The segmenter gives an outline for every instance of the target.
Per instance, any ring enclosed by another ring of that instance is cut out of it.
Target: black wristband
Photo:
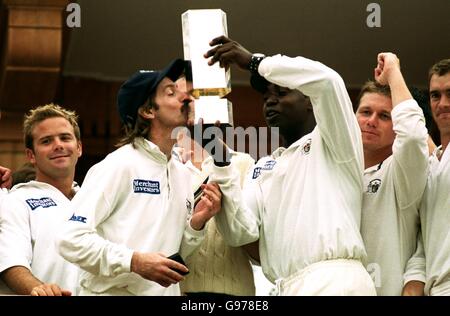
[[[248,68],[252,74],[259,74],[258,71],[259,64],[261,63],[261,62],[266,56],[262,54],[256,53],[252,55],[251,60],[248,66]]]

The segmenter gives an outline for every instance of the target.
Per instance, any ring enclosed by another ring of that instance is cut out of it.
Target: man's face
[[[391,117],[392,105],[392,99],[379,93],[365,93],[361,99],[356,113],[356,117],[362,133],[362,138],[364,150],[367,151],[390,150],[394,141],[395,135],[393,128]]]
[[[160,83],[157,88],[156,93],[155,101],[159,108],[154,113],[154,117],[152,123],[152,125],[160,124],[161,127],[165,127],[174,128],[180,126],[186,126],[193,113],[192,109],[193,105],[193,97],[187,92],[187,84],[185,78],[181,78],[174,82],[170,79],[166,77]]]
[[[450,72],[443,76],[439,76],[436,74],[433,75],[430,80],[430,104],[433,117],[441,133],[450,133]]]
[[[278,86],[273,84],[268,84],[267,91],[263,94],[264,102],[263,110],[266,122],[269,127],[279,127],[282,134],[289,133],[293,130],[297,130],[304,125],[309,116],[312,115],[312,106],[308,97],[302,94],[300,91]]]
[[[55,117],[46,119],[35,125],[32,132],[33,140],[33,150],[26,148],[26,153],[31,163],[35,165],[36,169],[36,176],[37,180],[44,180],[48,179],[55,180],[59,178],[63,178],[74,175],[76,163],[82,152],[81,144],[75,137],[73,126],[65,118],[59,117]]]

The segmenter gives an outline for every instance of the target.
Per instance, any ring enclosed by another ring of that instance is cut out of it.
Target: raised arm
[[[301,57],[293,58],[281,55],[276,55],[262,59],[257,69],[258,73],[270,82],[280,86],[297,89],[310,98],[312,103],[317,124],[322,137],[338,163],[356,160],[358,164],[357,177],[363,172],[363,159],[361,133],[352,109],[352,105],[342,78],[333,70],[319,62]],[[212,39],[210,46],[217,45],[205,54],[206,58],[211,57],[209,64],[219,62],[222,67],[228,67],[233,64],[244,70],[249,70],[249,65],[253,55],[238,43],[224,36]]]
[[[394,183],[398,203],[401,209],[408,207],[413,203],[419,202],[425,188],[428,166],[428,157],[429,153],[428,142],[428,132],[425,123],[425,119],[422,110],[412,96],[405,82],[400,69],[400,62],[396,55],[392,53],[380,53],[377,58],[378,62],[375,72],[375,80],[384,85],[389,85],[391,92],[393,109],[391,113],[393,126],[396,135],[393,146],[393,163]]]

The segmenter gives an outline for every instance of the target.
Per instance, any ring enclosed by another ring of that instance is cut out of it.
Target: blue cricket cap
[[[162,70],[153,71],[143,70],[139,71],[134,74],[124,83],[123,83],[118,92],[117,101],[118,110],[122,123],[134,126],[136,120],[139,107],[145,103],[151,94],[155,92],[157,87],[162,80],[167,77],[174,81],[176,80],[184,73],[188,63],[182,59],[174,59],[167,67]]]

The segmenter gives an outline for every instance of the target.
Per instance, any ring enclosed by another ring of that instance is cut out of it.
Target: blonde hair
[[[82,140],[81,139],[80,131],[77,120],[78,120],[78,116],[75,111],[71,111],[63,108],[60,106],[52,103],[46,105],[37,107],[29,111],[25,116],[23,128],[25,147],[29,149],[34,150],[33,145],[33,137],[32,132],[35,126],[39,123],[49,118],[61,117],[67,120],[73,127],[75,136],[78,141]]]

